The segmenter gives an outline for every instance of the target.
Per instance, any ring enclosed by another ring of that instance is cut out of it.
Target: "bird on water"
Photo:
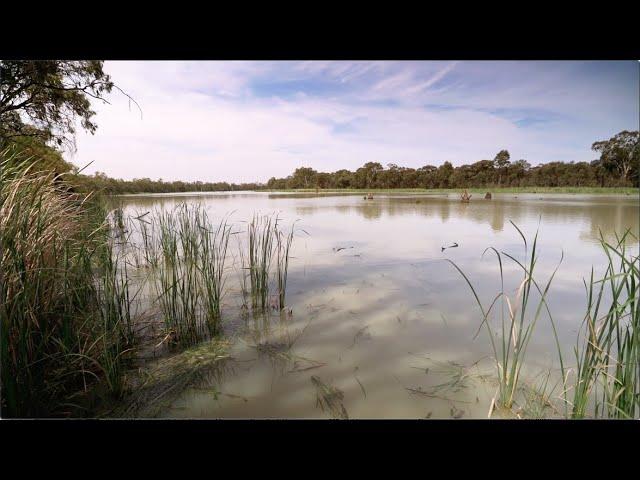
[[[442,253],[445,249],[450,248],[455,248],[459,246],[455,241],[453,244],[447,247],[441,247],[441,251]]]

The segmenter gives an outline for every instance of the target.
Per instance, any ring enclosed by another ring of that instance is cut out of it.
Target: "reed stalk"
[[[523,240],[526,258],[521,262],[508,253],[497,251],[494,247],[487,248],[483,254],[490,250],[494,252],[497,258],[500,274],[501,290],[486,309],[482,303],[473,284],[460,268],[452,261],[447,259],[461,274],[471,290],[482,314],[482,320],[474,338],[484,326],[489,337],[496,367],[499,385],[496,403],[499,407],[511,409],[516,399],[516,394],[520,391],[519,384],[528,346],[544,306],[552,326],[560,358],[561,368],[564,377],[564,367],[555,325],[546,301],[551,284],[563,257],[542,289],[534,278],[534,272],[537,260],[537,246],[538,232],[536,232],[530,254],[526,239],[519,228],[511,222]],[[511,260],[522,270],[523,278],[519,285],[514,299],[510,299],[504,292],[503,256]],[[492,312],[498,301],[502,299],[500,321],[498,329],[492,326]],[[537,304],[533,304],[532,295],[536,290],[540,296]]]
[[[290,254],[290,250],[293,242],[294,234],[294,225],[292,225],[290,232],[285,235],[278,227],[277,222],[276,221],[275,231],[277,260],[276,264],[277,268],[276,274],[278,289],[279,309],[282,310],[285,308],[285,303],[287,280],[288,269]]]
[[[577,362],[571,414],[572,418],[583,418],[590,414],[597,418],[638,418],[640,414],[640,292],[639,258],[628,254],[625,241],[633,235],[628,229],[622,236],[616,235],[616,243],[607,243],[601,233],[601,244],[607,259],[607,266],[603,278],[595,280],[592,267],[588,285],[585,280],[587,299],[587,310],[574,352]]]

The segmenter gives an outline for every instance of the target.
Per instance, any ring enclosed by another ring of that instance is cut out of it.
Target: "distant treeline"
[[[344,169],[332,173],[318,172],[312,168],[304,167],[296,169],[293,174],[285,178],[271,178],[267,183],[267,189],[329,188],[334,189],[348,188],[357,189],[424,188],[429,189],[448,188],[501,187],[639,187],[640,156],[638,151],[637,132],[621,132],[635,134],[635,143],[631,143],[631,152],[619,148],[601,152],[601,158],[590,162],[553,162],[532,166],[525,160],[510,161],[509,151],[503,150],[492,160],[481,160],[472,164],[455,167],[447,161],[440,166],[426,165],[417,169],[388,164],[386,169],[378,162],[368,162],[354,172]],[[608,142],[597,142],[594,146],[594,150],[604,150],[613,139]]]
[[[640,187],[640,145],[638,132],[623,131],[608,140],[594,143],[591,148],[600,154],[600,158],[589,162],[553,162],[532,166],[524,159],[512,162],[508,150],[501,150],[493,160],[481,160],[472,164],[455,167],[448,161],[439,166],[428,165],[418,168],[401,167],[395,164],[388,164],[386,168],[376,162],[369,162],[354,171],[343,169],[332,173],[320,172],[308,167],[301,167],[285,178],[272,178],[266,183],[191,182],[154,180],[147,178],[129,180],[115,179],[99,172],[93,175],[82,174],[77,168],[63,159],[60,151],[30,137],[20,137],[11,142],[12,147],[22,151],[33,159],[33,170],[51,170],[64,175],[69,185],[80,191],[99,191],[109,194],[168,193],[199,191],[276,190],[291,189],[369,189],[420,188],[431,189],[446,188],[545,187]]]
[[[106,174],[98,172],[93,175],[82,174],[76,166],[64,160],[62,153],[57,149],[43,143],[36,137],[16,137],[10,142],[0,142],[0,151],[6,149],[20,154],[19,158],[28,159],[31,164],[31,171],[39,172],[44,171],[52,171],[63,179],[66,186],[80,192],[98,191],[108,194],[161,193],[169,193],[199,191],[219,191],[252,190],[264,188],[264,185],[253,183],[232,184],[225,182],[195,182],[152,180],[147,178],[128,180],[110,178]]]
[[[553,162],[532,167],[523,159],[503,167],[497,167],[493,161],[482,160],[473,164],[455,167],[448,161],[438,167],[430,165],[415,169],[389,164],[385,169],[380,163],[370,162],[355,171],[341,170],[332,173],[318,172],[310,168],[299,168],[291,175],[285,178],[271,178],[267,183],[267,189],[329,188],[334,189],[348,188],[357,189],[423,188],[428,189],[451,188],[498,187],[599,187],[631,186],[628,181],[622,181],[619,177],[604,170],[595,162],[585,162],[571,163]]]
[[[103,173],[99,172],[93,175],[76,174],[71,177],[71,181],[82,191],[99,191],[110,194],[160,193],[172,193],[202,191],[223,191],[256,190],[264,187],[264,185],[253,183],[243,183],[239,184],[224,182],[203,182],[199,181],[193,182],[153,180],[147,178],[128,180],[116,179],[108,177]]]

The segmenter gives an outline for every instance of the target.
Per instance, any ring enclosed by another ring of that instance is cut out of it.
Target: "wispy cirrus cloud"
[[[621,129],[638,129],[638,62],[316,62],[238,62],[105,62],[105,71],[143,107],[143,118],[129,106],[126,98],[112,93],[109,105],[95,104],[99,128],[94,136],[79,134],[77,152],[72,159],[79,165],[94,160],[88,171],[103,171],[112,176],[126,178],[143,177],[194,180],[265,181],[272,176],[284,176],[303,164],[326,172],[346,168],[355,169],[369,160],[417,167],[449,160],[456,165],[493,157],[498,150],[508,148],[514,158],[525,158],[533,164],[550,161],[590,160],[595,156],[589,149],[593,141],[611,136]]]

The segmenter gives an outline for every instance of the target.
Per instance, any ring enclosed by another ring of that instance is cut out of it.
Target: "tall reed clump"
[[[95,282],[96,286],[96,297],[103,333],[101,338],[102,348],[102,359],[101,363],[109,390],[117,395],[123,394],[124,370],[123,355],[132,350],[136,341],[132,304],[137,292],[132,295],[131,279],[128,266],[127,249],[130,247],[121,208],[112,211],[113,221],[107,231],[99,249],[98,264],[98,274]]]
[[[240,241],[238,243],[242,271],[249,274],[241,274],[241,287],[243,298],[251,296],[251,305],[254,312],[265,312],[271,307],[283,310],[285,306],[286,292],[290,254],[295,232],[295,221],[288,234],[280,228],[278,215],[254,215],[247,228],[248,253],[246,253]],[[271,295],[278,298],[269,303],[271,288],[277,288],[277,294]],[[273,282],[271,278],[274,257],[275,259],[275,270]],[[245,279],[249,276],[249,287]]]
[[[161,250],[161,260],[158,264],[158,280],[156,284],[158,291],[158,296],[167,330],[174,336],[177,342],[186,345],[196,343],[202,336],[201,327],[199,319],[196,244],[197,228],[191,217],[183,218],[175,212],[162,212],[159,217],[159,239]],[[181,210],[182,215],[188,215],[189,211],[185,205]]]
[[[247,300],[249,296],[249,288],[247,282],[247,272],[251,270],[247,262],[247,257],[245,254],[245,250],[240,236],[236,236],[238,253],[239,253],[240,267],[238,271],[239,275],[240,287],[243,304],[242,305],[242,309],[246,312],[248,308]]]
[[[276,274],[278,289],[279,310],[285,309],[285,302],[287,279],[290,251],[293,241],[295,223],[291,228],[290,232],[286,234],[279,229],[276,221],[275,231],[276,243],[276,249],[277,260],[276,264],[277,268]]]
[[[226,274],[225,269],[230,231],[227,219],[223,219],[217,226],[213,225],[204,211],[199,206],[191,207],[181,205],[173,211],[161,212],[158,217],[158,241],[161,254],[156,261],[156,285],[159,301],[167,330],[178,344],[191,345],[210,335],[218,333],[220,325],[222,299],[224,294]]]
[[[496,254],[500,272],[501,290],[486,309],[481,301],[475,288],[461,269],[453,261],[448,260],[461,274],[471,289],[482,314],[482,320],[475,337],[484,326],[489,337],[498,374],[498,390],[494,403],[499,407],[511,409],[516,400],[527,348],[544,306],[553,329],[557,348],[560,353],[559,342],[554,322],[546,301],[550,286],[560,264],[559,263],[542,289],[533,276],[537,260],[537,242],[538,232],[536,232],[530,254],[528,250],[528,245],[525,237],[517,226],[511,222],[522,238],[525,250],[525,258],[523,262],[504,252],[499,252],[493,247],[486,249],[483,255],[490,249]],[[522,270],[523,278],[518,287],[515,298],[511,299],[505,294],[503,268],[503,256],[511,260]],[[498,300],[501,300],[500,323],[496,326],[492,326],[492,312]],[[564,378],[564,366],[560,355],[561,370]],[[537,290],[538,296],[537,302],[531,298]]]
[[[151,212],[147,212],[134,218],[138,221],[142,243],[140,247],[142,250],[146,266],[151,267],[156,267],[158,260],[158,250],[155,243],[155,224],[145,218]]]
[[[263,311],[268,309],[270,267],[274,250],[275,225],[277,219],[274,221],[273,217],[254,215],[248,226],[248,238],[249,246],[248,259],[249,263],[248,267],[250,279],[252,307],[255,311],[258,307]]]
[[[629,230],[621,236],[617,236],[613,245],[605,241],[601,233],[601,244],[607,258],[607,267],[603,278],[595,280],[592,268],[589,284],[585,283],[587,298],[587,310],[575,351],[577,363],[571,414],[572,418],[583,418],[591,412],[595,417],[618,418],[640,418],[640,292],[639,257],[628,255],[625,241],[633,236]]]
[[[220,325],[222,299],[224,294],[226,280],[225,271],[225,266],[231,229],[225,217],[216,227],[212,226],[207,217],[206,212],[202,211],[196,218],[200,232],[199,268],[206,320],[206,324],[210,335],[214,335],[218,333]]]
[[[4,416],[19,417],[68,415],[80,408],[75,399],[105,377],[104,341],[111,338],[111,331],[107,330],[99,312],[100,298],[96,291],[96,271],[100,272],[107,227],[103,211],[91,197],[78,196],[67,191],[61,178],[52,173],[30,171],[34,159],[21,157],[8,148],[0,152],[0,301],[2,384],[2,411]],[[109,314],[114,321],[124,313],[121,308],[118,313]]]

